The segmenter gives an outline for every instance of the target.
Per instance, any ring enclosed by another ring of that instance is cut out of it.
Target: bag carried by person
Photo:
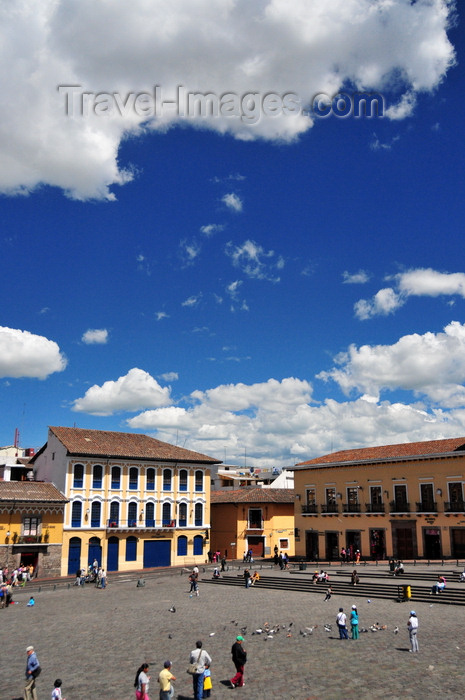
[[[41,671],[41,667],[39,666],[31,672],[32,677],[35,679],[40,675]]]
[[[192,663],[190,663],[187,669],[187,673],[190,675],[194,675],[198,674],[198,670],[200,657],[202,652],[201,648],[199,651],[199,655],[196,662]]]

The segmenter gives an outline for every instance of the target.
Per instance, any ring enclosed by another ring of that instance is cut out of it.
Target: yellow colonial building
[[[236,490],[220,490],[211,492],[211,516],[212,524],[211,551],[219,551],[230,559],[243,558],[244,552],[252,550],[254,558],[271,557],[276,545],[281,552],[290,556],[294,556],[294,490],[283,488],[244,487]]]
[[[52,482],[68,497],[70,503],[66,506],[63,533],[62,575],[73,574],[81,567],[86,568],[95,559],[109,572],[203,562],[210,529],[210,482],[209,467],[219,461],[205,455],[168,444],[142,434],[137,434],[50,426],[47,442],[32,459],[37,479]]]
[[[465,437],[340,451],[295,465],[295,522],[297,535],[296,554],[311,559],[336,560],[342,547],[353,551],[360,550],[362,557],[377,559],[388,557],[403,559],[423,558],[434,559],[446,557],[465,558],[465,506],[463,489],[465,478]]]
[[[61,571],[64,509],[68,501],[53,484],[30,481],[0,481],[0,567],[7,567],[10,571],[21,564],[34,567],[34,575],[43,577],[60,575]]]

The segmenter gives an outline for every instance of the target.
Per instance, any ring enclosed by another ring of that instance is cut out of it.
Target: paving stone
[[[174,570],[171,574],[147,579],[145,588],[136,588],[136,579],[110,584],[104,591],[91,586],[45,590],[35,594],[35,608],[25,608],[29,597],[27,588],[15,594],[16,604],[0,612],[3,652],[0,657],[0,700],[22,698],[27,645],[34,644],[43,670],[37,682],[39,700],[49,700],[55,677],[63,679],[63,695],[69,700],[85,700],[96,697],[106,700],[134,700],[133,682],[136,669],[144,661],[151,663],[150,699],[158,698],[157,677],[165,659],[173,660],[173,672],[177,677],[175,699],[193,698],[191,678],[186,672],[189,653],[199,637],[212,657],[213,699],[238,697],[244,700],[346,700],[357,699],[422,700],[426,697],[459,698],[463,696],[463,668],[465,644],[462,640],[464,611],[462,607],[423,603],[403,603],[336,596],[324,604],[322,595],[295,593],[260,589],[259,584],[252,588],[200,584],[200,597],[189,597],[187,577]],[[338,640],[335,618],[340,605],[348,614],[353,602],[357,603],[361,627],[369,628],[373,623],[387,624],[388,630],[360,634],[360,640]],[[244,688],[232,690],[226,681],[235,674],[229,651],[236,636],[246,624],[245,647],[248,653]],[[411,606],[416,610],[419,620],[419,654],[410,654],[406,623]],[[266,634],[251,634],[266,623],[281,629],[270,640]],[[305,638],[298,631],[317,625]],[[333,628],[329,633],[323,628],[329,622]],[[289,576],[289,572],[277,572],[276,576]],[[168,612],[174,604],[176,613]],[[400,633],[392,632],[397,625]]]

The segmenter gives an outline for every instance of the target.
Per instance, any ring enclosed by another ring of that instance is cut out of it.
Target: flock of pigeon
[[[255,629],[251,635],[264,635],[264,640],[274,639],[275,635],[284,631],[286,632],[286,637],[292,637],[294,632],[293,627],[293,622],[287,624],[279,624],[271,625],[266,621],[262,627]],[[361,633],[384,631],[388,629],[388,625],[380,625],[378,621],[367,628],[361,627],[359,631]],[[303,638],[311,635],[320,625],[316,625],[300,629],[299,633]],[[323,628],[325,632],[330,633],[333,631],[333,625],[324,623]],[[247,625],[240,628],[241,634],[244,638],[247,634]],[[392,632],[397,635],[400,629],[397,625]],[[169,612],[175,613],[176,609],[174,605],[169,608]],[[237,620],[231,620],[231,624],[238,626]],[[208,636],[213,637],[216,632],[211,632]]]

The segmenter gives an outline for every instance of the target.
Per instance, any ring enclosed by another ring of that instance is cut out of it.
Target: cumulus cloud
[[[169,372],[159,375],[160,378],[165,381],[169,382],[178,380],[179,376],[177,372]]]
[[[201,251],[201,247],[199,243],[194,239],[188,241],[187,239],[183,239],[179,244],[180,252],[180,256],[185,266],[192,265],[197,257],[199,256]]]
[[[228,193],[223,196],[221,200],[229,209],[239,213],[243,210],[243,203],[239,196],[234,193]]]
[[[195,391],[191,393],[192,407],[170,406],[143,412],[127,421],[131,428],[152,432],[161,439],[173,443],[180,434],[186,447],[235,463],[242,464],[246,449],[248,464],[258,467],[269,467],[270,463],[285,466],[339,449],[455,436],[465,433],[465,416],[463,410],[425,409],[424,405],[368,401],[363,397],[341,402],[327,398],[321,405],[312,400],[313,390],[311,383],[295,378],[279,380],[271,379],[263,383],[222,385],[206,391]]]
[[[394,345],[364,345],[358,348],[354,344],[345,352],[335,358],[336,367],[328,371],[321,372],[317,377],[326,381],[330,379],[336,382],[346,395],[353,390],[365,393],[369,396],[377,398],[382,391],[399,389],[413,392],[417,395],[426,397],[444,407],[465,406],[465,326],[457,322],[451,322],[439,333],[414,334],[403,336]]]
[[[417,268],[385,278],[395,282],[397,289],[389,288],[380,289],[370,300],[362,299],[356,302],[354,306],[355,315],[362,321],[378,315],[386,315],[392,313],[405,304],[409,296],[423,296],[436,297],[442,295],[450,296],[455,295],[465,298],[465,273],[444,273],[428,268]]]
[[[67,360],[61,351],[57,343],[42,336],[36,335],[26,331],[4,327],[0,327],[0,377],[18,378],[23,377],[43,379],[47,378],[50,374],[63,371],[67,365]]]
[[[89,329],[84,333],[82,337],[82,341],[86,344],[106,344],[108,341],[108,330],[104,329]]]
[[[259,138],[289,143],[315,124],[304,110],[318,92],[332,96],[349,85],[358,90],[380,91],[394,104],[386,110],[390,118],[402,119],[412,113],[417,93],[435,90],[454,61],[454,51],[446,35],[454,4],[443,0],[425,2],[354,0],[293,0],[265,0],[259,4],[233,0],[179,0],[175,3],[148,3],[144,0],[114,4],[97,0],[66,2],[62,0],[11,0],[0,7],[0,82],[2,98],[0,129],[0,192],[26,193],[43,184],[59,187],[75,199],[115,199],[114,185],[123,185],[134,177],[134,170],[118,162],[119,147],[126,134],[143,135],[153,129],[162,132],[177,124],[200,126],[241,139]],[[192,93],[211,94],[209,100],[196,99],[196,109],[188,111],[184,97],[177,108],[155,110],[155,105],[178,99],[180,85],[184,96]],[[266,94],[274,92],[274,112],[266,109],[263,101]],[[219,110],[219,96],[229,93],[226,109]],[[287,96],[292,92],[291,109],[285,109]],[[155,101],[155,85],[161,93]],[[135,98],[142,91],[147,97]]]
[[[343,284],[364,284],[368,282],[370,278],[370,274],[361,269],[355,273],[350,273],[347,271],[343,271]]]
[[[275,252],[272,250],[266,252],[262,246],[251,240],[246,240],[241,246],[237,246],[230,242],[226,245],[226,253],[231,259],[234,266],[238,268],[249,277],[274,282],[280,282],[280,277],[275,275],[275,271],[283,269],[285,262],[282,256],[275,257]]]
[[[102,386],[94,385],[87,390],[84,397],[76,399],[73,403],[73,410],[103,416],[112,414],[118,411],[136,411],[148,408],[156,408],[172,404],[169,388],[163,387],[149,374],[143,370],[134,367],[124,376],[120,377],[115,381],[106,381]]]

